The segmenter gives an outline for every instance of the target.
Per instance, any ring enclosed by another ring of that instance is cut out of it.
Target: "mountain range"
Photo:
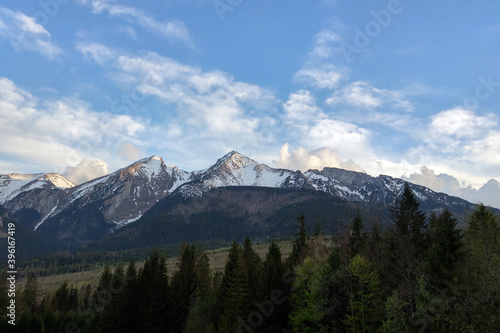
[[[402,191],[405,180],[383,175],[375,177],[362,173],[333,168],[303,172],[272,168],[233,151],[219,159],[207,169],[189,172],[165,164],[161,157],[153,156],[141,160],[110,174],[79,185],[74,184],[59,174],[16,174],[0,175],[0,201],[9,216],[34,232],[63,243],[66,247],[91,246],[108,249],[118,249],[187,241],[216,239],[229,240],[250,236],[257,238],[290,236],[295,230],[294,222],[298,214],[304,213],[312,223],[320,222],[328,233],[340,230],[359,210],[371,223],[388,220],[390,206]],[[410,184],[424,212],[438,211],[448,207],[457,217],[473,210],[475,205],[462,199],[433,191],[426,187]]]

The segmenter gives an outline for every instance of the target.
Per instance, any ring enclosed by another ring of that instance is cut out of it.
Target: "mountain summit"
[[[76,186],[59,174],[22,175],[18,174],[0,175],[0,199],[11,216],[30,228],[74,245],[90,243],[117,229],[140,219],[155,206],[155,221],[159,221],[165,212],[186,212],[190,215],[203,214],[210,211],[210,207],[221,206],[226,210],[246,202],[245,196],[247,192],[253,203],[249,202],[240,208],[246,211],[251,204],[252,214],[259,214],[259,208],[269,211],[300,202],[305,198],[318,195],[363,207],[368,210],[386,210],[400,193],[405,181],[387,176],[372,177],[368,174],[333,168],[325,168],[321,171],[311,169],[306,172],[272,168],[232,150],[219,159],[210,167],[200,171],[188,172],[173,166],[167,166],[161,157],[155,155],[142,159],[106,176]],[[421,202],[421,207],[428,211],[448,208],[457,215],[466,210],[474,210],[474,205],[464,200],[441,193],[437,193],[425,187],[411,184],[412,189]],[[224,196],[218,191],[210,201],[205,200],[206,194],[217,188],[230,188],[235,197]],[[202,202],[190,208],[190,202],[196,202],[200,197]],[[279,196],[263,197],[276,190]],[[278,200],[279,204],[269,204],[270,200]],[[253,224],[258,222],[256,217],[252,217]],[[180,231],[184,226],[177,225]]]

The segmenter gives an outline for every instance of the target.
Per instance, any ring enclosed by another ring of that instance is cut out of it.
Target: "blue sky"
[[[166,163],[188,170],[205,168],[231,149],[271,166],[305,170],[330,166],[399,177],[477,202],[500,206],[500,4],[492,1],[402,1],[319,0],[315,1],[281,0],[174,0],[168,1],[43,0],[0,3],[0,173],[60,172],[75,182],[81,182],[115,170],[143,157],[155,154],[163,157]]]

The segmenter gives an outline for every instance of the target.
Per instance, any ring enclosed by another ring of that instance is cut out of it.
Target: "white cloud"
[[[326,66],[322,68],[312,68],[302,69],[297,72],[294,76],[294,81],[307,84],[315,88],[322,89],[332,89],[338,85],[341,80],[344,76],[341,70],[336,69],[331,66]]]
[[[465,137],[476,137],[485,133],[485,131],[498,126],[497,121],[493,115],[481,116],[477,116],[474,112],[460,108],[455,108],[449,110],[443,111],[433,116],[429,127],[431,131],[439,135],[453,136],[458,138]]]
[[[108,156],[107,152],[120,142],[138,138],[140,134],[146,132],[146,128],[151,132],[151,127],[143,120],[122,115],[95,112],[84,102],[69,98],[51,101],[39,101],[29,93],[19,88],[11,81],[5,78],[0,78],[0,132],[2,136],[3,143],[0,147],[0,153],[24,163],[31,163],[35,160],[37,165],[44,166],[45,171],[59,171],[69,165],[74,166],[84,158],[95,159],[96,156]]]
[[[219,137],[236,136],[251,138],[266,112],[272,111],[275,107],[277,101],[272,92],[255,85],[236,81],[228,74],[218,71],[204,72],[199,68],[185,65],[154,53],[147,53],[142,56],[120,56],[117,63],[120,71],[131,79],[141,93],[158,97],[165,102],[176,105],[181,122],[197,129],[199,134]]]
[[[343,104],[359,108],[369,109],[372,110],[387,105],[409,112],[415,110],[414,109],[410,102],[406,99],[406,95],[403,91],[399,91],[376,88],[365,82],[359,81],[348,84],[342,89],[335,92],[331,97],[326,100],[326,104],[333,105]]]
[[[63,173],[63,174],[67,179],[76,184],[81,184],[96,178],[104,176],[109,174],[108,164],[102,161],[98,160],[89,160],[84,157],[79,164],[74,167],[67,167]]]
[[[101,44],[84,42],[77,43],[75,48],[80,52],[87,58],[92,60],[101,65],[115,58],[114,51],[107,47]]]
[[[320,108],[316,106],[315,100],[310,91],[304,90],[300,90],[290,94],[287,101],[282,105],[285,112],[285,123],[302,128],[306,128],[310,123],[326,117],[326,116]]]
[[[309,54],[309,62],[316,62],[323,61],[329,59],[335,55],[340,52],[339,45],[343,40],[341,36],[335,32],[329,29],[325,29],[316,34],[313,45],[312,49]]]
[[[161,36],[170,40],[182,42],[189,46],[194,47],[193,42],[187,28],[184,23],[178,20],[157,21],[140,10],[136,8],[116,4],[112,1],[102,0],[82,0],[80,3],[91,6],[93,14],[99,14],[106,10],[111,16],[118,17],[130,23],[137,24]]]
[[[354,163],[352,160],[344,161],[339,158],[337,151],[325,147],[311,151],[304,148],[300,147],[290,153],[289,150],[289,144],[287,143],[282,146],[280,153],[280,161],[272,161],[278,168],[287,168],[285,169],[306,171],[310,169],[314,169],[321,170],[325,167],[334,167],[354,171],[363,172],[360,166]]]
[[[26,15],[19,11],[15,12],[3,7],[0,7],[0,38],[7,39],[9,40],[15,52],[23,50],[40,53],[50,59],[56,58],[60,54],[62,53],[62,49],[50,41],[50,33],[41,25],[37,23],[34,18]]]
[[[435,174],[434,170],[430,169],[424,165],[421,169],[419,173],[413,173],[408,177],[403,176],[402,178],[411,182],[414,183],[431,188],[435,191],[445,193],[463,198],[473,203],[481,203],[498,208],[500,208],[500,182],[492,178],[478,189],[473,188],[460,183],[458,179],[448,174]]]

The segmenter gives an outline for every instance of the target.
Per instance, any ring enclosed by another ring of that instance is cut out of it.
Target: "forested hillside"
[[[311,234],[306,229],[306,216],[298,216],[292,253],[284,258],[277,243],[271,242],[263,261],[256,253],[248,237],[241,245],[233,241],[223,272],[215,273],[211,270],[206,252],[192,245],[184,244],[174,272],[168,273],[165,256],[159,251],[153,251],[139,270],[133,260],[126,266],[119,264],[112,270],[108,265],[103,269],[96,289],[88,286],[77,289],[65,282],[55,293],[37,300],[38,276],[31,276],[16,300],[20,306],[16,327],[2,323],[1,332],[269,332],[495,332],[500,326],[500,222],[491,210],[482,205],[469,215],[465,229],[457,229],[457,218],[448,209],[437,215],[425,216],[410,188],[406,185],[401,200],[392,209],[391,230],[382,233],[376,223],[368,229],[359,213],[343,233],[326,239],[318,223]],[[1,307],[6,308],[6,298],[0,298]],[[1,297],[5,297],[7,290],[0,290]]]

